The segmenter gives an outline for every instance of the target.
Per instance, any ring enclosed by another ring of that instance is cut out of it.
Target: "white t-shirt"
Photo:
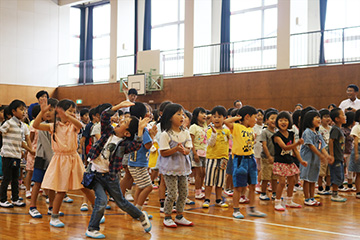
[[[184,131],[177,132],[171,131],[165,132],[167,131],[162,132],[160,137],[159,146],[159,150],[166,150],[171,149],[170,144],[169,144],[171,140],[175,141],[179,143],[183,143],[186,142],[184,147],[192,149],[191,148],[193,147],[191,138],[190,134],[188,130],[184,130]],[[169,134],[170,136],[171,134],[171,138],[170,140]]]
[[[345,109],[346,109],[350,107],[357,110],[360,109],[360,101],[357,97],[354,101],[352,101],[349,99],[344,100],[340,103],[339,108],[341,108],[345,113]]]
[[[355,125],[352,129],[350,135],[353,135],[359,138],[360,138],[360,125]]]
[[[105,144],[103,149],[97,158],[92,161],[91,171],[96,171],[101,173],[105,173],[109,172],[109,158],[111,154],[112,153],[113,153],[118,142],[122,140],[122,138],[120,138],[114,135],[111,135],[108,140]]]
[[[259,138],[261,134],[263,128],[263,124],[261,125],[255,124],[254,128],[253,126],[254,133],[256,137],[255,139],[254,150],[254,154],[255,158],[260,158],[261,156],[262,148],[262,144],[259,140]]]

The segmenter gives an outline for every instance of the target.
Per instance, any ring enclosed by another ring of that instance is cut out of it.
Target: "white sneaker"
[[[343,202],[347,201],[347,199],[339,196],[340,195],[335,195],[337,196],[331,196],[331,201],[339,202]]]
[[[302,208],[302,205],[296,203],[291,200],[290,202],[286,204],[286,207],[295,208]]]
[[[135,200],[134,199],[130,192],[126,191],[125,196],[125,198],[126,200],[131,202]]]
[[[51,218],[50,224],[51,226],[59,228],[64,227],[64,223],[59,220],[58,218],[56,219]]]
[[[164,219],[163,224],[165,227],[174,228],[178,227],[177,226],[177,224],[171,219]]]
[[[345,187],[337,189],[341,192],[346,192],[351,191],[348,187]]]
[[[81,206],[80,211],[88,211],[88,204],[87,203],[83,203]]]
[[[309,200],[305,200],[304,203],[305,205],[310,206],[316,206],[316,202],[311,199],[307,199]]]
[[[180,219],[175,218],[175,223],[179,225],[186,226],[192,226],[194,225],[193,222],[189,221],[186,219],[184,218],[186,217],[183,217]]]
[[[164,213],[164,207],[160,207],[160,213]]]
[[[234,212],[233,215],[233,217],[239,219],[243,219],[244,217],[239,210],[238,212]]]
[[[254,217],[264,217],[268,216],[266,214],[259,211],[255,209],[251,210],[250,209],[249,207],[247,210],[247,215]]]
[[[49,197],[46,197],[46,204],[49,204]]]
[[[245,196],[241,196],[239,200],[239,203],[244,204],[246,204],[250,202],[250,200]]]
[[[4,208],[12,208],[15,206],[13,204],[7,201],[5,202],[0,202],[0,206]]]
[[[205,194],[201,192],[200,194],[196,194],[195,197],[195,199],[203,199],[205,196]]]
[[[72,203],[73,202],[73,198],[72,200],[69,196],[66,196],[63,200],[63,202],[68,203]]]
[[[54,210],[50,209],[52,210],[48,209],[48,213],[46,214],[51,215],[52,215],[53,211]],[[62,212],[60,211],[58,212],[59,216],[63,216],[66,215]]]
[[[85,235],[88,237],[97,239],[101,239],[105,238],[105,235],[96,230],[91,231],[87,230]]]
[[[22,183],[19,187],[20,190],[26,190],[26,186],[23,184]]]
[[[25,207],[26,205],[27,204],[21,201],[22,200],[18,200],[14,202],[14,200],[12,203],[14,206],[19,207]]]
[[[42,214],[35,208],[31,210],[29,208],[29,214],[30,214],[32,218],[42,218]]]
[[[294,188],[295,191],[303,191],[303,188],[300,186],[297,187],[296,185]]]
[[[277,200],[276,198],[275,203],[274,209],[277,211],[285,211],[285,208],[282,206],[281,201],[282,200]]]
[[[142,225],[145,231],[146,233],[147,231],[147,233],[151,231],[152,227],[152,225],[149,219],[149,217],[146,211],[143,211],[144,216],[144,220],[142,221],[141,222]]]
[[[29,199],[31,198],[31,191],[26,191],[26,198]]]

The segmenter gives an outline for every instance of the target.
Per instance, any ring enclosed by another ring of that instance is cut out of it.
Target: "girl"
[[[177,224],[187,226],[192,226],[193,223],[184,218],[183,214],[185,203],[188,193],[188,186],[187,177],[191,172],[191,165],[188,155],[192,146],[191,138],[189,132],[183,128],[184,114],[184,110],[182,106],[178,104],[169,104],[164,110],[161,120],[161,130],[163,131],[160,136],[159,147],[160,152],[159,163],[159,173],[163,175],[168,192],[164,206],[165,218],[163,222],[164,226],[173,228],[177,227]],[[176,207],[177,215],[174,222],[171,217],[173,206],[175,200],[176,200]],[[177,194],[178,196],[177,201],[176,199]]]
[[[346,123],[342,125],[342,132],[344,133],[345,139],[345,148],[344,152],[345,168],[345,175],[347,178],[348,185],[349,186],[345,187],[343,185],[339,187],[339,191],[349,191],[356,190],[352,183],[353,179],[353,173],[348,170],[350,160],[350,156],[353,148],[353,142],[354,138],[349,134],[351,134],[351,130],[355,124],[355,113],[353,112],[347,112],[345,113],[346,117]]]
[[[301,208],[301,205],[293,202],[292,198],[293,194],[293,190],[295,183],[295,175],[301,172],[295,164],[292,156],[291,155],[292,152],[302,165],[306,167],[308,163],[301,159],[300,155],[296,147],[300,145],[304,142],[302,138],[295,142],[294,137],[294,132],[287,130],[292,128],[292,123],[290,113],[283,111],[277,116],[275,124],[279,131],[274,134],[272,138],[274,143],[275,151],[275,156],[273,170],[274,175],[277,175],[279,179],[279,184],[277,187],[276,191],[275,210],[284,211],[285,209],[281,204],[281,197],[286,181],[286,177],[288,185],[287,190],[286,206],[294,208]]]
[[[193,152],[192,167],[194,172],[195,178],[195,199],[202,199],[206,196],[202,191],[202,186],[204,181],[205,173],[205,164],[206,156],[207,138],[206,134],[207,128],[207,117],[206,110],[201,107],[197,107],[193,112],[193,116],[191,121],[191,125],[189,129],[191,137],[193,144]]]
[[[261,109],[257,109],[257,113],[258,112],[256,117],[257,121],[253,129],[254,129],[255,136],[254,153],[255,158],[257,163],[258,177],[258,182],[256,185],[256,192],[261,192],[261,184],[260,186],[261,178],[261,159],[262,145],[259,139],[260,136],[264,126],[264,111]]]
[[[85,189],[81,183],[85,169],[81,159],[77,151],[77,135],[82,126],[82,124],[75,118],[76,106],[73,101],[65,99],[60,101],[57,106],[55,114],[55,119],[54,123],[40,123],[44,114],[50,109],[50,105],[47,104],[47,99],[41,99],[40,105],[41,107],[41,111],[36,118],[33,124],[33,128],[44,131],[49,131],[52,135],[52,147],[54,154],[46,172],[42,184],[42,188],[53,190],[57,192],[54,200],[50,225],[56,227],[64,227],[64,223],[59,220],[59,210],[62,202],[67,191],[81,189],[93,206],[95,203],[94,193],[87,189]],[[59,117],[58,122],[56,118],[57,114]]]
[[[305,199],[305,205],[312,206],[319,206],[322,204],[314,199],[315,189],[315,183],[318,179],[320,170],[320,161],[325,162],[326,160],[330,164],[332,164],[334,160],[327,152],[325,148],[326,144],[321,135],[318,131],[321,121],[320,114],[315,110],[309,110],[301,119],[301,124],[302,128],[300,132],[305,143],[301,147],[300,154],[302,159],[308,163],[307,166],[300,166],[300,177],[304,182],[303,188]]]
[[[360,125],[358,124],[352,128],[350,135],[354,138],[353,143],[354,146],[351,153],[349,166],[348,169],[349,172],[355,172],[356,174],[355,187],[356,185],[356,198],[360,200],[360,168],[359,151],[360,147],[359,143],[360,135]],[[357,110],[355,114],[355,120],[356,122],[360,122],[360,110]]]

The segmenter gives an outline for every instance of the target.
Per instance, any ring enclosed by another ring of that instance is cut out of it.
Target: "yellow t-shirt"
[[[233,137],[233,141],[232,154],[235,155],[248,156],[254,154],[253,147],[254,149],[254,141],[255,137],[254,135],[253,128],[248,128],[243,125],[238,123],[234,123],[232,133]]]
[[[206,158],[211,159],[219,159],[224,158],[228,159],[229,155],[229,148],[230,130],[226,128],[222,129],[216,129],[217,134],[216,137],[216,141],[214,146],[210,146],[210,144],[212,140],[211,135],[212,137],[212,129],[209,129],[207,132],[208,145],[206,153]]]

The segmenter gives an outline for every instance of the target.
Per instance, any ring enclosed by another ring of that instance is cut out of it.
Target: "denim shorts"
[[[226,170],[226,174],[228,174],[232,175],[233,173],[233,159],[232,154],[229,154],[229,158]]]
[[[256,161],[253,155],[248,156],[244,156],[234,155],[233,162],[233,181],[234,187],[246,187],[249,183],[249,185],[253,185],[257,184],[257,168]]]
[[[338,186],[342,185],[344,181],[344,165],[342,161],[336,160],[335,160],[333,164],[329,165],[330,170],[331,184],[334,184]]]
[[[318,181],[318,179],[320,171],[320,160],[317,159],[317,158],[314,158],[310,159],[302,159],[308,163],[307,167],[305,167],[302,165],[300,165],[300,179],[305,181],[314,183]]]
[[[46,170],[35,168],[34,167],[33,175],[31,181],[35,182],[42,183]]]

